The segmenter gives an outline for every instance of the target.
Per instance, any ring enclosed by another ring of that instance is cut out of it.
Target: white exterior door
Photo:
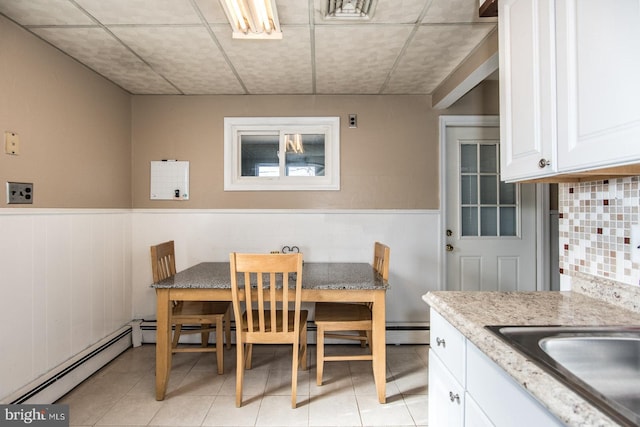
[[[445,240],[446,290],[479,291],[536,291],[536,220],[535,185],[508,183],[500,181],[499,148],[499,127],[468,127],[446,127],[445,158],[445,198],[446,207],[444,223]]]

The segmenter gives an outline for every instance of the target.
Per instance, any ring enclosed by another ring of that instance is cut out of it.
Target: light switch
[[[19,138],[18,134],[10,131],[5,131],[5,153],[12,155],[19,155],[20,145]]]

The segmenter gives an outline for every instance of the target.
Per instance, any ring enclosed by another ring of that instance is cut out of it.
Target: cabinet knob
[[[454,248],[451,244],[447,244],[445,248],[447,252],[451,252],[455,249]]]
[[[446,343],[445,344],[445,339],[442,339],[438,337],[436,337],[436,340],[437,346],[441,346],[442,344],[442,347],[445,347]]]
[[[457,402],[459,405],[460,403],[460,401],[459,394],[454,394],[451,390],[449,393],[449,397],[451,402]]]
[[[539,168],[545,168],[545,167],[550,165],[552,163],[548,160],[543,158],[541,159],[540,159],[538,164]]]

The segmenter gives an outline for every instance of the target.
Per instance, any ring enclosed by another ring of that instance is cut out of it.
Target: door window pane
[[[460,152],[461,160],[460,158],[461,170],[462,173],[472,173],[477,172],[477,144],[462,144],[460,148]]]
[[[461,204],[477,204],[478,197],[477,192],[477,175],[461,175]]]
[[[480,199],[482,204],[497,204],[497,175],[481,175],[480,178]]]
[[[498,173],[497,152],[496,145],[482,144],[480,147],[480,173]]]
[[[478,211],[476,207],[462,207],[461,214],[462,232],[462,236],[478,236]]]
[[[516,204],[516,184],[512,183],[507,183],[500,181],[500,204]]]
[[[481,207],[481,236],[497,236],[497,207]]]

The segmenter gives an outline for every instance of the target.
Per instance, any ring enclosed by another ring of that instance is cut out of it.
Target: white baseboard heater
[[[56,367],[0,401],[1,404],[51,404],[70,391],[79,384],[119,355],[128,348],[132,346],[132,326],[125,326],[106,337],[97,343]]]
[[[401,344],[429,344],[429,333],[430,328],[429,323],[389,323],[386,327],[386,340],[388,345]],[[143,320],[140,325],[142,336],[142,343],[156,343],[156,320]],[[180,342],[187,344],[195,344],[199,343],[200,336],[196,334],[181,336]],[[307,326],[309,344],[315,344],[315,336],[316,328],[313,322],[309,322]],[[346,343],[353,344],[354,341],[340,340],[328,340],[329,343]],[[232,342],[235,342],[235,324],[233,321],[231,325],[232,333]],[[211,334],[210,343],[215,338],[215,334]]]

